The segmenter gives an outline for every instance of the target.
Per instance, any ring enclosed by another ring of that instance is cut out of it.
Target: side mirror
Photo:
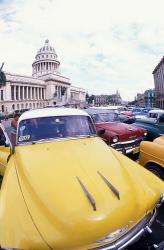
[[[100,136],[104,134],[105,133],[105,129],[101,128],[103,129],[99,129],[97,132],[98,136]]]

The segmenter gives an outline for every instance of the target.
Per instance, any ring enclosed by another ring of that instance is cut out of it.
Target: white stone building
[[[58,60],[57,55],[53,47],[50,45],[48,40],[46,40],[44,46],[39,49],[35,57],[35,61],[33,62],[32,67],[33,71],[32,76],[27,76],[16,74],[5,73],[7,82],[5,86],[1,86],[0,91],[0,112],[11,112],[15,110],[27,109],[34,108],[39,108],[47,106],[59,105],[72,104],[76,104],[76,102],[78,106],[85,104],[85,99],[86,93],[85,89],[71,86],[71,80],[61,75],[59,71],[60,62]]]

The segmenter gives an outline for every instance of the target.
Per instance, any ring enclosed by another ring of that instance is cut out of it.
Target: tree
[[[2,69],[4,65],[4,63],[2,63],[0,70],[0,87],[6,85],[6,76],[4,72],[3,73]]]

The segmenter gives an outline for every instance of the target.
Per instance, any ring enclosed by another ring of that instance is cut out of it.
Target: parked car
[[[146,168],[151,171],[163,180],[164,180],[164,136],[162,136],[157,138],[152,142],[150,142],[146,141],[141,143],[140,148],[140,153],[139,160],[140,164],[144,166]]]
[[[132,112],[128,111],[124,111],[126,112],[121,112],[121,114],[119,114],[119,117],[120,121],[125,123],[130,124],[134,123],[136,120],[136,119]]]
[[[149,232],[159,206],[164,200],[164,183],[145,169],[108,146],[97,136],[93,122],[88,114],[78,109],[49,108],[25,112],[19,119],[17,134],[17,143],[15,149],[2,140],[0,148],[0,163],[6,166],[0,192],[0,247],[7,249],[34,249],[38,250],[53,249],[69,250],[100,249],[122,249],[136,241],[144,234]],[[7,159],[1,154],[8,146],[9,152]]]
[[[139,148],[140,142],[144,139],[147,134],[146,130],[144,129],[123,123],[121,123],[117,114],[106,109],[99,108],[95,109],[89,108],[91,109],[86,109],[86,111],[92,118],[95,124],[97,131],[97,132],[101,129],[105,129],[105,132],[101,136],[106,143],[111,146],[115,149],[125,154],[133,153],[134,154],[139,152]]]
[[[134,125],[144,128],[147,130],[147,134],[146,139],[150,141],[151,141],[160,136],[164,135],[164,111],[160,112],[161,113],[157,112],[157,114],[155,110],[154,111],[150,111],[147,118],[142,119],[138,120],[135,121]]]
[[[124,106],[107,106],[105,107],[92,107],[93,109],[97,109],[108,110],[112,112],[112,111],[118,114],[120,121],[126,123],[130,124],[134,123],[136,119],[132,111],[128,111],[126,107]]]
[[[132,111],[134,116],[135,116],[136,119],[142,119],[146,117],[148,112],[148,110],[144,108],[134,108]]]

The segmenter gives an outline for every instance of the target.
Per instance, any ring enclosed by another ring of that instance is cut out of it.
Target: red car
[[[106,143],[124,154],[134,153],[133,154],[140,152],[139,151],[139,146],[141,141],[146,137],[147,133],[146,129],[141,128],[131,125],[120,122],[118,114],[115,113],[105,109],[94,108],[90,108],[85,110],[92,118],[94,122],[98,133],[103,139]]]

